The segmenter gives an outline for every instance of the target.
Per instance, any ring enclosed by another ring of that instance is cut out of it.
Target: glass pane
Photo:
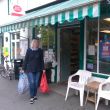
[[[12,40],[15,40],[15,34],[12,34]]]
[[[17,39],[20,39],[20,33],[16,33]]]
[[[55,37],[54,39],[55,33],[54,28],[51,26],[47,26],[49,27],[41,27],[40,31],[42,43],[42,47],[44,50],[53,49],[54,47],[54,41]]]
[[[99,51],[99,60],[100,58],[99,65],[99,72],[102,73],[110,74],[110,21],[106,21],[108,20],[104,18],[100,20],[100,35],[99,46],[100,44]]]
[[[55,36],[55,31],[54,27],[50,26],[44,27],[42,26],[40,29],[41,40],[41,44],[44,51],[44,61],[47,62],[52,62],[53,58],[54,57],[56,56],[54,54],[55,50],[54,52],[55,48],[55,40],[54,42]]]
[[[87,54],[86,58],[87,56],[86,65],[86,69],[92,71],[97,72],[97,43],[98,29],[98,23],[97,19],[87,19],[87,51],[86,56]]]
[[[15,59],[15,44],[16,43],[12,42],[12,59]]]
[[[20,42],[17,42],[16,45],[16,51],[17,55],[16,53],[17,56],[15,57],[20,58]]]

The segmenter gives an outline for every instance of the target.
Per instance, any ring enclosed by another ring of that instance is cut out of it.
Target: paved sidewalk
[[[29,97],[28,93],[22,94],[24,95],[19,95],[17,92],[17,82],[19,81],[15,80],[12,80],[12,81],[1,78],[0,79],[0,110],[94,110],[94,104],[90,103],[88,103],[86,107],[80,107],[79,104],[79,96],[76,96],[74,95],[68,98],[68,99],[65,103],[64,98],[66,98],[62,95],[56,92],[52,91],[48,94],[42,94],[38,92],[38,99],[35,103],[31,105],[30,103],[29,105]],[[105,106],[104,103],[101,103],[98,110],[110,110],[110,106]]]

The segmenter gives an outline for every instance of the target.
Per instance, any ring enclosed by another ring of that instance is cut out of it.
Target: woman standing
[[[27,49],[27,50],[24,61],[23,69],[25,73],[27,73],[28,78],[29,82],[30,92],[30,104],[33,104],[36,99],[37,101],[37,90],[39,82],[40,75],[42,72],[42,70],[45,71],[44,68],[43,52],[44,51],[40,48],[39,47],[39,38],[35,38],[37,39],[33,39],[31,44],[31,48]]]

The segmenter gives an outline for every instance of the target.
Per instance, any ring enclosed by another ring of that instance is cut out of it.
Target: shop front
[[[81,54],[81,50],[80,45],[82,41],[81,40],[80,35],[82,34],[80,34],[82,30],[81,29],[81,25],[79,21],[77,20],[75,21],[74,22],[70,24],[64,23],[63,25],[59,25],[58,28],[58,30],[61,32],[59,33],[60,39],[59,37],[60,42],[59,43],[60,49],[57,50],[59,51],[58,54],[59,52],[58,58],[59,56],[60,66],[59,64],[60,68],[60,82],[64,82],[68,80],[69,75],[74,74],[77,70],[81,68],[80,65],[80,64],[84,62],[80,62],[80,55],[84,56],[83,55],[83,51]],[[81,37],[83,37],[82,35]]]
[[[99,26],[100,6],[100,0],[99,1],[93,0],[85,0],[80,2],[78,1],[71,0],[63,2],[53,5],[31,12],[20,18],[14,22],[11,23],[4,26],[0,27],[0,31],[3,32],[8,31],[15,30],[18,28],[32,28],[36,29],[36,27],[43,26],[47,28],[47,26],[54,27],[55,31],[54,45],[55,53],[55,57],[57,68],[57,70],[55,65],[54,73],[53,77],[55,82],[63,82],[67,81],[68,77],[70,74],[74,74],[78,69],[87,69],[94,72],[100,72],[99,70],[99,42]],[[48,45],[49,49],[50,53],[52,53],[52,52],[50,48],[53,46]],[[44,48],[48,48],[44,45],[43,44]],[[45,43],[45,38],[43,38]],[[100,58],[102,58],[101,54]],[[41,38],[42,40],[42,35]]]
[[[100,17],[96,18],[97,19],[93,19],[87,18],[86,21],[86,36],[85,41],[84,39],[86,45],[84,46],[86,47],[85,52],[85,66],[84,68],[88,70],[95,72],[93,73],[97,73],[99,74],[94,74],[94,76],[97,76],[101,78],[107,78],[110,74],[110,67],[109,69],[110,63],[110,27],[109,29],[110,22],[110,18],[109,14],[110,10],[110,5],[109,1],[105,0],[101,2],[100,7]]]

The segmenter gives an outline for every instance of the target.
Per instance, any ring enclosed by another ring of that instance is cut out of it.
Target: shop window
[[[109,18],[102,18],[104,19],[100,19],[100,29],[99,44],[99,72],[101,73],[110,74],[110,22]]]
[[[41,41],[41,45],[44,51],[44,58],[45,62],[48,62],[49,60],[49,62],[53,60],[54,54],[54,52],[55,48],[54,50],[55,46],[55,31],[54,27],[50,26],[44,27],[46,26],[41,26],[43,27],[37,27],[37,31],[39,31],[38,35],[40,36]]]
[[[15,34],[12,34],[12,40],[15,40]]]
[[[89,19],[88,17],[87,22],[87,31],[86,29],[87,35],[87,40],[86,38],[87,42],[86,40],[87,44],[87,49],[86,53],[87,51],[86,56],[87,54],[86,59],[87,57],[86,62],[86,69],[94,72],[97,72],[97,44],[98,40],[97,42],[98,30],[98,20],[96,19]]]
[[[18,39],[20,39],[20,33],[16,33],[17,40]]]
[[[20,58],[20,50],[21,52],[20,46],[20,42],[16,42],[16,54],[17,52],[16,56],[17,55],[16,57],[17,59]]]
[[[50,26],[46,27],[42,27],[44,26],[40,27],[41,40],[42,44],[42,48],[46,50],[51,49],[53,49],[54,45],[54,39],[55,33],[54,32],[54,28]]]
[[[15,44],[16,43],[12,42],[12,59],[15,59]]]

